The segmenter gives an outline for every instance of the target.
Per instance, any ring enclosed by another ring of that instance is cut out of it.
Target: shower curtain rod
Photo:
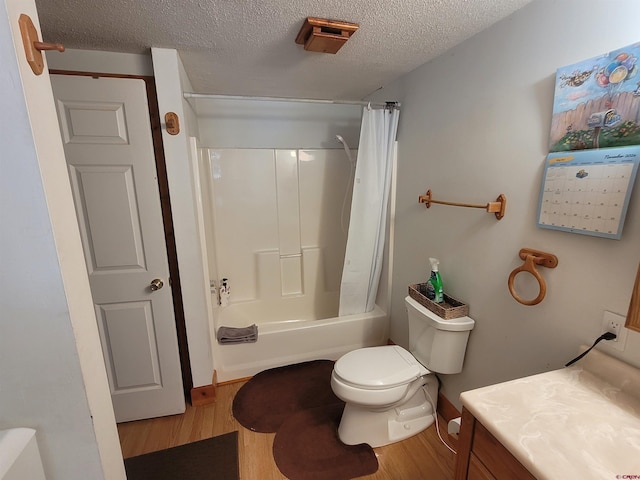
[[[240,96],[236,96],[216,94],[203,94],[184,92],[183,95],[185,99],[196,98],[226,100],[242,100],[265,101],[278,101],[283,102],[306,103],[331,104],[358,105],[366,106],[369,105],[374,108],[400,108],[401,104],[398,102],[387,102],[383,103],[363,101],[335,100],[301,98],[277,97]]]

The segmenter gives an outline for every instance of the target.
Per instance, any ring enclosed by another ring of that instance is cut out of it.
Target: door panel
[[[98,273],[120,273],[124,270],[135,270],[144,271],[146,267],[144,256],[133,174],[131,166],[84,166],[70,165],[69,170],[74,198],[79,216],[83,217],[80,223],[84,249],[87,254],[86,260],[90,275]],[[104,198],[110,198],[110,203],[104,204]]]
[[[128,140],[123,103],[58,101],[57,109],[60,113],[60,124],[64,143],[107,144],[127,144]]]
[[[127,393],[133,390],[162,388],[161,380],[153,316],[150,302],[128,302],[119,304],[100,305],[97,309],[101,341],[105,346],[107,373],[113,394]]]
[[[51,75],[52,83],[87,266],[117,422],[184,412],[184,398],[163,223],[145,85],[142,79],[100,78],[77,76]],[[161,289],[151,289],[153,279],[159,279],[164,283]]]

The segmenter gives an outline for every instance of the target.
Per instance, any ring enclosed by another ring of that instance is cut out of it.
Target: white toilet
[[[336,361],[332,374],[331,383],[334,394],[346,403],[338,431],[341,442],[351,445],[366,443],[373,447],[386,445],[405,439],[422,431],[433,424],[438,392],[438,380],[433,373],[454,374],[461,371],[470,330],[474,327],[474,320],[468,317],[444,320],[407,295],[405,302],[409,324],[409,342],[410,352],[396,345],[363,348],[349,352]]]

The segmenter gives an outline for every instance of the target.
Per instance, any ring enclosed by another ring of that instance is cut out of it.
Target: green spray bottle
[[[433,286],[434,296],[433,301],[437,303],[442,303],[444,300],[443,288],[442,279],[439,272],[438,268],[439,262],[436,258],[429,258],[431,265],[431,272],[429,282]]]

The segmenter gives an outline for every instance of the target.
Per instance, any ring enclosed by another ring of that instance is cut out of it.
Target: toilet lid
[[[422,365],[406,350],[398,345],[389,346],[372,347],[355,350],[346,354],[335,363],[334,370],[339,377],[349,383],[368,388],[385,388],[407,383],[430,372]]]

